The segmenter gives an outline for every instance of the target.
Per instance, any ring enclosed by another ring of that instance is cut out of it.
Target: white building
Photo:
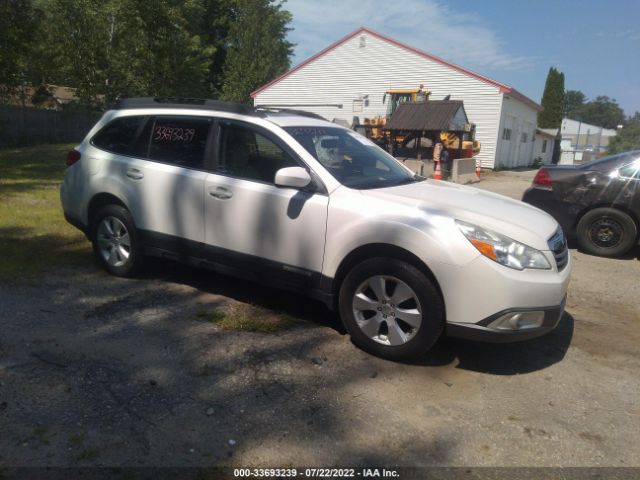
[[[607,150],[610,138],[616,135],[617,131],[613,129],[608,129],[598,126],[566,118],[563,118],[560,130],[561,137],[563,141],[569,141],[572,149],[579,151],[590,150],[599,152]]]
[[[553,151],[557,135],[558,129],[537,129],[536,131],[533,156],[534,156],[534,160],[539,159],[541,163],[547,165],[552,163]]]
[[[487,168],[524,166],[532,163],[538,110],[542,107],[512,87],[478,74],[368,29],[360,28],[252,93],[254,105],[299,108],[316,113],[328,119],[352,124],[354,116],[361,120],[386,114],[386,106],[383,102],[384,91],[391,89],[415,89],[422,85],[431,92],[431,100],[439,100],[450,94],[452,100],[462,100],[470,121],[476,124],[476,139],[483,143],[479,157],[482,166]]]

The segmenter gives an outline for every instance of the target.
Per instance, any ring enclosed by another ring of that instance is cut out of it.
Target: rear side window
[[[133,144],[139,132],[142,128],[146,120],[146,117],[140,116],[131,116],[127,117],[121,117],[114,120],[96,134],[92,140],[93,145],[104,150],[119,154],[128,155],[132,155]]]
[[[148,155],[149,159],[184,167],[199,169],[203,168],[205,150],[212,119],[196,117],[156,117],[151,128]]]

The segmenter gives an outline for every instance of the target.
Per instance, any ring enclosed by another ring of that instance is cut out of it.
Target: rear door
[[[211,126],[213,122],[211,118],[194,116],[158,116],[145,117],[145,125],[140,125],[134,143],[129,149],[129,155],[112,158],[109,175],[116,177],[119,183],[123,185],[129,208],[146,245],[166,250],[188,251],[186,247],[196,247],[204,241],[204,210],[203,199],[204,185],[207,174],[204,165],[205,154],[210,138]]]
[[[244,122],[220,120],[217,137],[216,164],[213,171],[207,178],[205,184],[205,240],[209,253],[215,261],[253,272],[256,276],[308,288],[317,286],[322,271],[328,202],[328,194],[320,192],[278,187],[274,184],[275,172],[281,168],[303,165],[293,152],[274,134],[263,128]]]

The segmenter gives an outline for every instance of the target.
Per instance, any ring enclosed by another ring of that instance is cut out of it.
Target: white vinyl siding
[[[537,111],[530,106],[507,95],[504,96],[499,130],[501,135],[496,152],[495,165],[505,168],[511,168],[531,165],[534,159],[534,141],[537,122]],[[505,136],[505,130],[510,130],[509,134]]]
[[[257,94],[254,100],[255,105],[290,106],[319,114],[331,121],[339,118],[351,125],[356,115],[361,123],[366,118],[372,118],[386,113],[386,105],[382,103],[384,92],[389,89],[417,89],[421,83],[431,92],[430,100],[440,100],[450,94],[452,100],[462,100],[470,122],[476,123],[476,139],[482,143],[479,158],[483,167],[493,168],[500,129],[502,94],[497,87],[450,67],[365,32],[355,36],[329,51]],[[354,112],[354,100],[364,100],[362,110]]]
[[[535,139],[534,146],[534,150],[533,154],[534,160],[539,157],[543,164],[551,164],[554,142],[554,138],[548,135],[536,134]]]

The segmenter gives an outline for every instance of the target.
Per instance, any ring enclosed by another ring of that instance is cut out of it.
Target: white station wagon
[[[572,266],[563,232],[551,216],[524,203],[473,188],[421,178],[360,134],[304,112],[264,109],[209,100],[137,98],[124,100],[102,117],[79,146],[69,153],[61,194],[65,217],[92,241],[96,257],[110,274],[132,276],[147,256],[166,257],[310,295],[338,312],[354,343],[371,353],[393,359],[414,358],[425,353],[442,334],[489,341],[511,341],[536,337],[552,330],[561,319]]]

